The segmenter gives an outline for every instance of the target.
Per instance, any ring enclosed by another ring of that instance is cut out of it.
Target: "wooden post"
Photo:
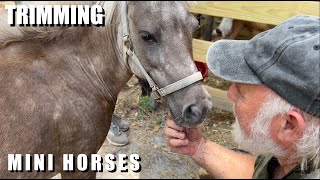
[[[8,12],[7,11],[5,8],[5,5],[15,5],[15,1],[0,1],[0,16],[4,13]]]

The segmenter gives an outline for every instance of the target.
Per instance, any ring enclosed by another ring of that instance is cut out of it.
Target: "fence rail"
[[[226,17],[243,20],[276,25],[293,16],[298,15],[310,15],[319,16],[320,10],[320,3],[317,1],[246,1],[198,1],[194,7],[189,8],[189,11],[196,14],[201,14],[222,17]],[[194,54],[194,58],[196,61],[205,62],[206,60],[206,53],[208,48],[213,42],[195,39],[193,41]]]
[[[226,17],[243,20],[264,23],[269,24],[276,25],[291,17],[295,15],[312,15],[319,16],[319,1],[198,1],[196,6],[190,8],[189,11],[193,13],[202,14],[221,17]]]

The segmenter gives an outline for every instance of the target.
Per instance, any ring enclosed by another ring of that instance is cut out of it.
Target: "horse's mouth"
[[[207,116],[210,109],[211,109],[212,105],[211,101],[207,100],[204,100],[199,102],[185,105],[178,109],[176,104],[174,104],[168,103],[170,110],[171,116],[176,125],[187,128],[194,128],[196,127],[204,121]]]
[[[172,113],[171,111],[172,117],[173,119],[177,126],[178,125],[179,127],[188,128],[195,128],[201,124],[202,124],[204,120],[207,115],[207,112],[202,114],[201,118],[196,120],[196,121],[193,120],[191,121],[187,119],[182,116],[176,116],[172,114]]]

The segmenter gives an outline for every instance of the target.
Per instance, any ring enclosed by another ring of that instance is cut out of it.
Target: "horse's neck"
[[[80,66],[82,70],[89,78],[93,83],[92,83],[102,96],[110,103],[116,103],[116,98],[121,90],[132,76],[131,71],[127,67],[123,59],[122,50],[122,38],[120,30],[119,25],[115,26],[116,22],[111,22],[112,26],[100,27],[93,27],[92,31],[86,33],[86,35],[79,37],[81,43],[75,46],[76,52],[80,52],[77,56],[77,62]],[[118,19],[116,16],[114,19]]]
[[[84,42],[83,48],[90,44],[96,49],[92,49],[89,47],[83,55],[84,59],[78,59],[78,63],[80,64],[81,68],[94,83],[96,89],[103,93],[101,95],[105,96],[108,100],[112,99],[115,104],[116,98],[121,90],[125,85],[128,81],[132,75],[125,65],[122,59],[122,53],[117,46],[117,42],[115,38],[108,35],[104,37],[100,35],[100,42],[92,42],[92,40],[98,40],[99,38],[95,37],[89,37],[87,40],[91,41],[91,42]],[[95,36],[94,32],[91,36]]]
[[[77,27],[78,33],[77,31],[73,31],[71,38],[63,40],[60,42],[71,53],[67,55],[66,60],[73,60],[74,68],[80,68],[79,71],[85,73],[93,86],[90,88],[97,93],[103,100],[109,104],[115,104],[118,94],[132,76],[131,71],[126,66],[125,62],[122,57],[122,39],[121,24],[119,24],[120,16],[119,3],[109,3],[105,2],[104,6],[110,10],[106,10],[108,16],[105,27],[96,27],[94,26],[85,28]],[[60,47],[58,43],[56,47]]]

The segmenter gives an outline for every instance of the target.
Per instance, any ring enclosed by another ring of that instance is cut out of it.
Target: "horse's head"
[[[145,1],[137,2],[128,2],[127,16],[128,22],[128,30],[133,51],[140,61],[146,71],[157,85],[161,88],[176,82],[197,72],[197,69],[193,60],[192,51],[192,35],[194,31],[198,26],[198,22],[194,16],[187,11],[187,4],[182,2],[164,2],[160,1],[156,2]],[[198,80],[186,87],[166,95],[166,99],[170,108],[172,117],[178,125],[192,127],[201,123],[206,116],[212,105],[210,97],[206,90],[203,87],[201,81]],[[145,78],[142,72],[132,60],[132,58],[127,61],[134,74],[141,78]]]

